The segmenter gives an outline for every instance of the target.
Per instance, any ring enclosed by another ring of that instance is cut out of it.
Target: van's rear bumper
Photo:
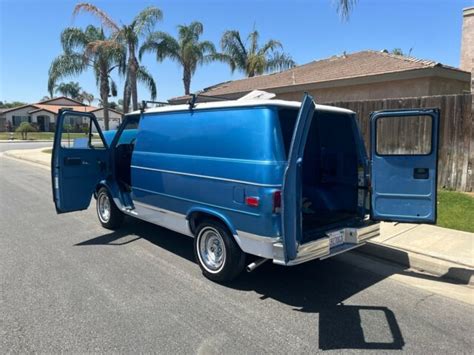
[[[291,266],[299,264],[316,259],[325,259],[344,252],[358,247],[364,245],[366,241],[380,235],[380,227],[379,223],[375,223],[357,228],[344,228],[328,232],[328,234],[337,233],[342,234],[344,239],[343,244],[330,248],[330,236],[320,238],[314,241],[299,245],[296,258],[285,263],[284,245],[281,242],[273,243],[273,261],[275,264]]]

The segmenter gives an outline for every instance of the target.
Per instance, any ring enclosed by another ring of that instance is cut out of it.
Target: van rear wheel
[[[105,228],[113,230],[119,228],[123,222],[124,216],[122,212],[117,208],[107,188],[102,187],[97,194],[96,209],[99,220],[102,226]]]
[[[194,249],[195,257],[204,275],[209,279],[216,282],[223,282],[230,281],[240,274],[243,270],[245,266],[245,254],[240,248],[227,228],[220,222],[212,220],[204,220],[198,227],[195,234],[194,245]]]

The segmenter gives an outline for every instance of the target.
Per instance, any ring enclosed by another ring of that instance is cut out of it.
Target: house
[[[290,100],[300,100],[304,92],[310,93],[321,103],[340,101],[348,101],[435,95],[450,94],[457,94],[470,89],[470,72],[449,66],[433,61],[391,54],[385,51],[366,50],[350,54],[345,54],[315,61],[281,72],[226,82],[204,89],[200,94],[205,95],[223,97],[233,99],[238,98],[256,89],[262,90],[276,94],[276,98]],[[183,96],[169,100],[174,103],[181,103],[187,101],[189,97]]]
[[[1,130],[6,130],[10,127],[14,129],[19,126],[22,122],[26,121],[31,123],[36,126],[39,131],[54,131],[56,119],[59,110],[67,108],[76,111],[93,113],[97,118],[102,130],[104,127],[104,109],[98,107],[90,106],[75,100],[65,97],[59,97],[35,103],[25,105],[5,110],[0,113]],[[122,113],[113,109],[109,109],[109,129],[116,129],[121,121]]]

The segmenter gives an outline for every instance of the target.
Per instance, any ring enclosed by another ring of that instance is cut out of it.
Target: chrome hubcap
[[[205,228],[200,232],[199,247],[200,257],[202,262],[207,269],[212,272],[216,272],[220,270],[224,264],[225,258],[225,247],[224,242],[221,236],[218,231],[213,228]]]
[[[108,196],[104,193],[101,193],[98,199],[98,210],[99,218],[100,218],[102,222],[108,222],[110,218],[111,210],[110,201]]]

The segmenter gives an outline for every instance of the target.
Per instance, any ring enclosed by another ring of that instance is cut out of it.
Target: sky
[[[359,0],[346,23],[338,16],[334,0],[168,0],[156,1],[134,0],[87,0],[105,11],[118,22],[129,23],[144,7],[155,5],[163,11],[163,19],[155,28],[176,35],[176,26],[197,20],[205,24],[202,39],[212,41],[218,46],[222,33],[229,29],[239,30],[244,37],[255,27],[260,32],[261,40],[276,39],[283,43],[285,52],[289,53],[299,65],[336,55],[369,49],[378,50],[400,48],[418,58],[429,59],[453,66],[459,67],[462,19],[462,8],[474,5],[474,0]],[[47,93],[48,69],[53,59],[62,53],[59,39],[62,29],[72,26],[83,28],[89,24],[100,25],[96,18],[83,13],[73,18],[72,12],[77,0],[0,0],[0,101],[38,102]],[[152,74],[157,84],[159,101],[183,95],[182,71],[178,64],[169,60],[157,64],[154,55],[148,54],[141,61]],[[244,77],[242,73],[231,74],[229,67],[221,63],[214,63],[199,67],[192,81],[191,91],[196,91],[217,83]],[[78,81],[83,89],[98,98],[99,94],[92,72],[87,72],[77,76],[65,78],[63,82]],[[122,95],[123,79],[113,72],[119,88],[119,97],[111,99],[117,101]],[[139,85],[139,99],[149,99],[149,92]]]

